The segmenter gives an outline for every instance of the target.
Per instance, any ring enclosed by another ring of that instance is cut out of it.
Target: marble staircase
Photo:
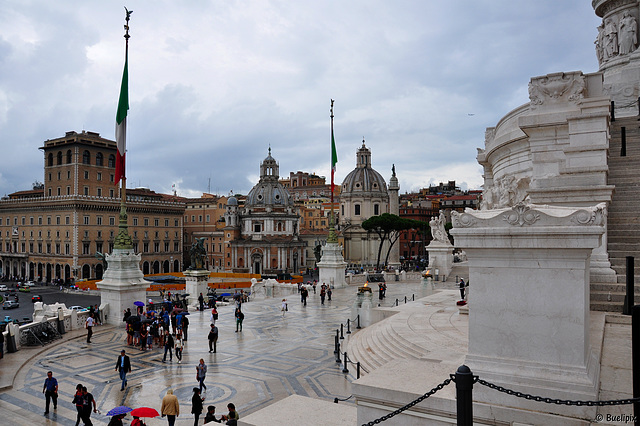
[[[637,117],[617,118],[611,125],[611,132],[608,163],[609,168],[608,179],[608,185],[615,185],[615,191],[611,202],[608,208],[608,242],[607,247],[612,268],[617,272],[617,283],[602,283],[592,282],[591,287],[591,310],[622,312],[626,290],[626,256],[632,256],[640,260],[640,188],[640,123]],[[640,294],[640,270],[635,269],[635,286],[636,302]],[[621,156],[622,142],[622,127],[626,131],[626,156]]]

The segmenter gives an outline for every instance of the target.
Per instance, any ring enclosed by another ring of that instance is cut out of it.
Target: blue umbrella
[[[139,307],[145,306],[144,302],[139,301],[135,301],[134,304],[136,306],[141,306]]]
[[[188,312],[181,312],[176,315],[178,316],[182,316],[180,315],[184,316],[189,315],[191,314]]]
[[[223,293],[219,296],[226,297],[233,295],[230,293]]]
[[[107,416],[114,416],[128,413],[129,412],[133,409],[125,406],[120,406],[114,408],[107,413]]]

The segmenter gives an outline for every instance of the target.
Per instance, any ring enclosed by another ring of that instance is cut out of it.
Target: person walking
[[[206,391],[206,386],[204,382],[206,378],[207,371],[207,367],[204,362],[204,359],[200,359],[199,363],[196,367],[196,378],[200,385],[199,390],[201,392],[203,387]]]
[[[165,336],[164,355],[162,361],[162,362],[166,362],[166,356],[168,352],[169,354],[171,363],[172,361],[173,351],[174,345],[174,341],[173,336],[169,333],[169,329],[165,331]]]
[[[200,312],[203,312],[204,310],[204,298],[203,293],[200,293],[199,298],[198,296],[199,308]]]
[[[76,387],[76,392],[72,401],[76,408],[77,412],[77,417],[76,421],[75,426],[79,425],[80,421],[83,417],[84,395],[82,391],[83,385],[79,383]]]
[[[460,294],[461,298],[461,300],[464,300],[465,294],[465,283],[463,278],[460,278],[459,287]]]
[[[244,315],[240,307],[237,307],[235,311],[236,327],[236,332],[240,331],[241,333],[242,331],[242,325],[244,317]]]
[[[212,309],[210,319],[210,321],[213,325],[218,319],[218,312],[215,306]]]
[[[188,337],[188,332],[189,320],[187,315],[183,313],[182,318],[183,340],[186,341],[187,341]]]
[[[167,416],[168,424],[170,426],[174,426],[176,418],[179,416],[179,404],[178,399],[173,393],[173,389],[168,389],[166,395],[162,398],[161,413],[162,417]]]
[[[192,406],[191,413],[194,414],[194,426],[198,426],[199,417],[203,410],[203,400],[200,395],[200,389],[194,386],[193,391],[192,402]]]
[[[93,316],[95,314],[91,313],[87,318],[85,323],[85,327],[87,330],[87,336],[86,343],[91,343],[91,339],[93,332],[93,327],[95,323]]]
[[[216,353],[216,349],[218,337],[218,328],[214,325],[216,324],[211,324],[210,327],[211,327],[208,335],[209,349],[209,353],[214,352],[212,353]]]
[[[182,336],[180,332],[178,332],[178,333],[175,340],[175,351],[176,357],[178,360],[178,364],[181,364],[183,348],[183,341]]]
[[[58,389],[58,383],[56,379],[52,376],[52,371],[47,371],[47,377],[45,380],[43,388],[43,393],[45,394],[46,404],[44,413],[46,416],[49,412],[50,404],[51,400],[53,400],[54,411],[57,409]]]
[[[92,394],[88,392],[87,388],[84,386],[82,387],[83,397],[83,418],[82,416],[83,421],[86,426],[91,426],[93,425],[90,419],[91,414],[93,405],[93,412],[97,414],[97,408],[95,400]]]
[[[287,312],[288,310],[287,301],[285,297],[283,300],[282,298],[282,307],[281,305],[282,317],[284,318],[286,310]]]
[[[331,301],[332,291],[331,287],[329,284],[327,287],[327,300],[330,301]]]
[[[324,284],[321,286],[320,295],[321,301],[321,305],[324,305],[326,294],[326,287]]]
[[[301,302],[302,302],[305,307],[307,305],[306,300],[308,296],[308,290],[307,290],[306,286],[303,285],[301,291]]]
[[[127,385],[126,375],[131,371],[130,357],[125,354],[125,350],[123,349],[120,356],[118,357],[115,368],[115,371],[119,371],[119,375],[122,382],[121,390],[122,392]]]

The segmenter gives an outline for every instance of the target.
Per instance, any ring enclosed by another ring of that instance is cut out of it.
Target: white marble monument
[[[470,284],[473,288],[473,304],[469,314],[469,350],[466,361],[473,373],[490,382],[522,392],[554,398],[577,400],[596,400],[598,395],[599,362],[592,349],[589,338],[589,269],[592,250],[599,246],[604,230],[606,211],[604,204],[589,208],[575,208],[540,206],[520,203],[511,208],[480,211],[452,212],[453,228],[451,232],[459,246],[466,250],[469,263]],[[540,410],[539,403],[514,398],[479,385],[474,391],[474,400],[498,405]],[[595,407],[571,407],[546,404],[544,411],[595,418]]]
[[[444,226],[445,222],[444,212],[441,209],[439,217],[433,217],[429,223],[432,236],[432,240],[426,248],[429,255],[429,268],[433,276],[437,275],[447,277],[451,272],[453,265],[453,246],[449,240]]]

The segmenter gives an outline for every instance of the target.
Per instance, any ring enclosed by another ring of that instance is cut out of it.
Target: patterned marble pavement
[[[52,346],[24,364],[15,378],[13,389],[0,393],[0,423],[16,425],[75,425],[76,411],[71,402],[76,384],[83,383],[95,397],[99,412],[91,416],[95,425],[108,423],[107,410],[120,405],[132,407],[149,406],[160,410],[161,398],[172,388],[179,399],[181,412],[176,425],[193,424],[193,417],[190,413],[192,388],[197,385],[195,367],[201,357],[208,366],[207,385],[205,405],[215,405],[217,414],[225,413],[227,402],[234,402],[242,417],[293,394],[329,400],[351,396],[351,381],[355,379],[355,368],[345,375],[333,355],[335,330],[350,317],[356,291],[355,287],[334,290],[332,301],[321,305],[319,294],[311,293],[306,307],[302,306],[297,295],[288,296],[289,310],[282,318],[280,299],[253,301],[242,305],[245,316],[242,332],[236,333],[232,306],[219,308],[220,318],[217,324],[220,330],[217,353],[208,353],[207,335],[209,328],[209,314],[196,312],[191,314],[188,340],[185,344],[183,361],[179,365],[174,355],[173,362],[161,363],[163,349],[157,348],[143,352],[126,346],[124,327],[98,327],[90,344],[86,344],[83,334]],[[59,383],[59,408],[44,417],[43,383],[47,370],[52,370]],[[420,282],[389,283],[384,305],[391,305],[396,298],[402,299],[420,290]],[[128,387],[121,392],[118,374],[114,369],[117,357],[124,348],[130,357],[133,371],[128,376]],[[166,424],[166,419],[147,419],[147,425]]]

